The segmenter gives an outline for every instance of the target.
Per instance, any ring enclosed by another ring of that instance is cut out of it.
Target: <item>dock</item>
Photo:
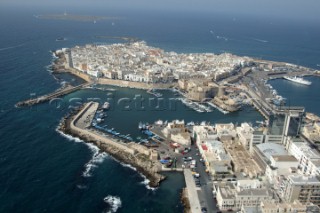
[[[29,99],[24,101],[21,101],[15,104],[15,107],[31,106],[37,104],[49,101],[55,98],[57,98],[71,93],[89,86],[92,83],[86,83],[76,86],[69,86],[63,89],[61,89],[57,91],[52,92],[52,93],[41,96],[34,98]]]

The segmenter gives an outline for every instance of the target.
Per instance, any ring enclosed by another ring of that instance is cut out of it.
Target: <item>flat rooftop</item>
[[[294,156],[290,155],[272,155],[272,158],[277,162],[296,162],[298,161]]]
[[[309,184],[320,185],[320,178],[316,176],[312,176],[298,175],[289,175],[288,178],[293,184],[298,184],[296,185],[303,184]]]

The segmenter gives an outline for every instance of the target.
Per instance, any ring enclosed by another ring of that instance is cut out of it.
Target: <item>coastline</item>
[[[72,123],[76,118],[77,114],[81,112],[85,107],[83,106],[79,111],[75,111],[72,115],[64,117],[61,121],[57,129],[59,131],[67,135],[78,138],[86,143],[91,143],[98,147],[102,152],[106,152],[119,162],[124,164],[128,164],[136,169],[140,173],[148,179],[149,181],[148,185],[153,188],[159,187],[161,181],[165,180],[166,177],[159,173],[161,172],[156,162],[148,159],[147,157],[140,153],[131,154],[127,151],[115,146],[108,144],[104,143],[91,135],[83,133],[83,134],[79,133],[79,132],[72,128]]]

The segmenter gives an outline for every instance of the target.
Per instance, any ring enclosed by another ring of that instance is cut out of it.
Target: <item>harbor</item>
[[[216,209],[213,203],[207,200],[206,193],[212,191],[211,185],[206,183],[212,183],[205,169],[205,164],[195,166],[201,162],[198,150],[192,145],[181,146],[173,142],[162,133],[165,123],[158,121],[153,124],[145,124],[141,123],[138,127],[140,131],[144,131],[149,138],[155,141],[158,146],[148,147],[141,143],[133,142],[129,136],[123,136],[114,130],[109,130],[105,127],[101,127],[97,124],[97,120],[102,117],[107,117],[108,108],[102,107],[109,105],[105,103],[101,105],[96,102],[90,102],[85,104],[72,115],[63,118],[59,126],[59,130],[78,138],[82,139],[87,143],[92,143],[118,160],[123,163],[130,164],[149,179],[151,187],[157,187],[166,178],[160,173],[165,172],[183,172],[185,178],[186,186],[185,192],[187,197],[192,198],[188,200],[191,212],[201,212],[203,202],[209,209]],[[201,186],[200,181],[205,185]]]

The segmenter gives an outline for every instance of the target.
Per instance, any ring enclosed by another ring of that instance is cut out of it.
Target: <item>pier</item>
[[[63,96],[84,88],[89,86],[92,83],[86,83],[76,86],[69,86],[63,89],[41,96],[23,101],[16,103],[15,107],[30,106],[49,101],[55,98]]]

